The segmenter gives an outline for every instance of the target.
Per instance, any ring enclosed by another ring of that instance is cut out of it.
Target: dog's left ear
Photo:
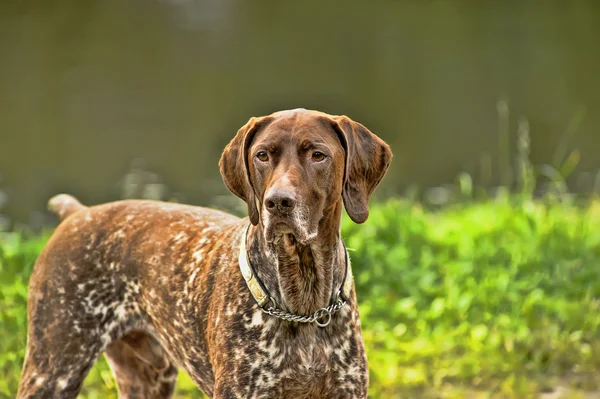
[[[346,116],[335,116],[331,118],[333,128],[337,132],[345,152],[345,172],[342,195],[346,210],[351,219],[356,223],[364,223],[367,219],[369,214],[368,203],[371,195],[386,173],[393,156],[389,146],[381,139],[360,123],[354,121]]]
[[[243,126],[239,129],[236,135],[225,148],[219,161],[220,172],[224,182],[228,189],[234,194],[246,202],[248,207],[248,213],[250,220],[253,225],[257,225],[259,221],[259,213],[256,201],[256,196],[250,179],[250,175],[248,159],[248,151],[254,137],[258,131],[272,121],[272,117],[267,116],[265,117],[253,117]]]

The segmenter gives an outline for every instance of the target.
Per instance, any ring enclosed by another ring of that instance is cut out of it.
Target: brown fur
[[[29,325],[27,351],[17,398],[76,398],[83,379],[100,354],[104,351],[114,372],[122,398],[169,398],[173,393],[177,368],[182,367],[206,394],[215,398],[366,398],[368,382],[368,371],[354,289],[348,304],[333,316],[329,327],[287,322],[261,312],[240,275],[237,256],[249,222],[248,253],[256,272],[280,309],[304,315],[331,304],[344,277],[344,253],[339,230],[343,204],[353,221],[362,224],[368,217],[368,199],[386,171],[392,156],[388,146],[366,128],[344,116],[335,116],[299,109],[251,119],[228,144],[219,163],[224,182],[231,191],[248,203],[249,218],[242,219],[211,209],[153,201],[131,200],[86,207],[70,196],[56,196],[49,205],[63,219],[37,261],[30,281],[28,309]]]

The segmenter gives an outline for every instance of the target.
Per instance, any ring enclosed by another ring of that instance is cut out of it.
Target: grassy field
[[[521,398],[598,397],[600,372],[600,203],[592,201],[582,205],[550,199],[535,200],[516,196],[505,196],[495,200],[465,201],[436,210],[426,210],[418,202],[392,199],[372,206],[370,219],[363,225],[356,225],[344,218],[343,233],[352,258],[371,375],[370,398],[420,397],[429,398]],[[47,239],[47,234],[29,237],[23,233],[5,233],[0,239],[0,397],[11,398],[15,396],[26,340],[26,299],[28,278],[37,255]],[[102,359],[87,378],[81,398],[116,398],[116,388],[105,363]],[[176,398],[202,397],[182,372]]]

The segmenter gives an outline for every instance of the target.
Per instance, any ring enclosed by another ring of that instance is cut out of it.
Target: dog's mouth
[[[265,225],[265,237],[268,243],[272,243],[278,240],[285,235],[289,235],[295,238],[298,233],[298,229],[290,221],[280,217],[274,216],[267,218]]]
[[[303,245],[308,245],[316,238],[317,234],[316,229],[312,229],[308,226],[308,222],[306,225],[298,223],[293,217],[282,217],[270,215],[265,218],[264,223],[265,231],[264,229],[265,238],[268,243],[275,243],[285,236],[288,236],[293,242],[297,242]]]

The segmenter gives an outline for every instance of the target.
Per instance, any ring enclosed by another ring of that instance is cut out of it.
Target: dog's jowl
[[[107,356],[122,398],[169,398],[173,393],[178,369],[183,368],[206,394],[214,398],[363,398],[367,397],[368,372],[351,267],[339,230],[343,206],[354,223],[367,221],[369,199],[391,162],[392,154],[388,146],[364,126],[344,116],[332,116],[320,112],[298,109],[250,119],[224,149],[219,165],[226,187],[248,204],[248,217],[241,219],[217,210],[155,201],[127,200],[86,207],[67,194],[54,197],[49,204],[62,220],[36,263],[29,285],[27,349],[18,398],[75,398],[88,371],[103,352]]]

